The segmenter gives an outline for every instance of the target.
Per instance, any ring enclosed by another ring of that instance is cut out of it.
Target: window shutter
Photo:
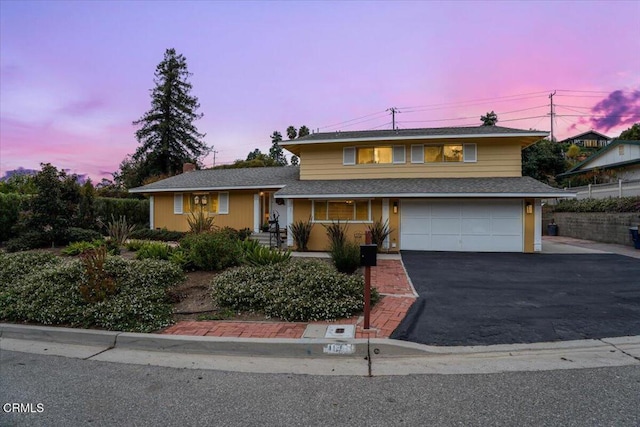
[[[356,151],[355,147],[346,147],[344,148],[343,149],[343,165],[355,165],[356,161]]]
[[[411,163],[424,163],[424,146],[422,145],[412,145],[411,148]]]
[[[218,195],[218,213],[221,214],[228,214],[229,208],[229,192],[219,192]]]
[[[468,144],[464,144],[463,147],[463,161],[466,162],[477,162],[477,145],[474,143],[470,143]]]
[[[393,149],[393,163],[398,164],[402,164],[406,162],[405,153],[405,147],[406,146],[403,145],[399,146],[394,146]]]
[[[174,194],[174,214],[183,214],[183,194],[181,193],[178,193]]]

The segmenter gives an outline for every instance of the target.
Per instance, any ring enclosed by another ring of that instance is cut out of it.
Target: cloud
[[[605,99],[596,104],[590,111],[595,115],[590,120],[592,126],[596,129],[607,131],[617,126],[631,124],[640,121],[640,90],[628,92],[627,96],[622,90],[616,90],[608,95]]]

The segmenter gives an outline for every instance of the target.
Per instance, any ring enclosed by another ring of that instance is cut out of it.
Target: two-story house
[[[323,225],[337,220],[348,223],[350,236],[361,243],[367,226],[376,220],[387,221],[393,231],[384,245],[389,251],[408,250],[507,252],[532,252],[541,250],[541,199],[574,196],[521,175],[521,150],[546,136],[546,132],[513,129],[495,126],[463,127],[316,133],[280,144],[301,159],[299,167],[209,170],[189,172],[129,191],[148,194],[151,200],[150,227],[187,230],[187,213],[201,209],[216,217],[216,225],[258,230],[264,221],[276,213],[282,226],[287,227],[298,219],[315,223],[309,243],[310,250],[325,250],[329,244]],[[293,245],[292,237],[288,236],[289,247]]]
[[[591,130],[586,132],[567,138],[559,142],[559,143],[575,145],[588,149],[598,149],[607,146],[611,142],[612,138],[593,130]]]

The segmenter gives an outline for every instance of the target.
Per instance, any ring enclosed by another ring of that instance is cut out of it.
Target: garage
[[[523,203],[521,199],[448,200],[438,200],[418,199],[418,200],[401,200],[400,245],[401,250],[493,252],[524,252],[523,228]]]

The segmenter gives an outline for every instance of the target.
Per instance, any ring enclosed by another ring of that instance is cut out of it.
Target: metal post
[[[619,193],[618,197],[621,198],[622,198],[623,194],[622,187],[622,179],[619,179],[618,184],[618,193]]]
[[[364,297],[364,329],[369,331],[370,327],[370,313],[371,309],[370,305],[371,295],[371,266],[365,266],[365,274]],[[372,235],[370,230],[365,231],[365,244],[372,244]]]

